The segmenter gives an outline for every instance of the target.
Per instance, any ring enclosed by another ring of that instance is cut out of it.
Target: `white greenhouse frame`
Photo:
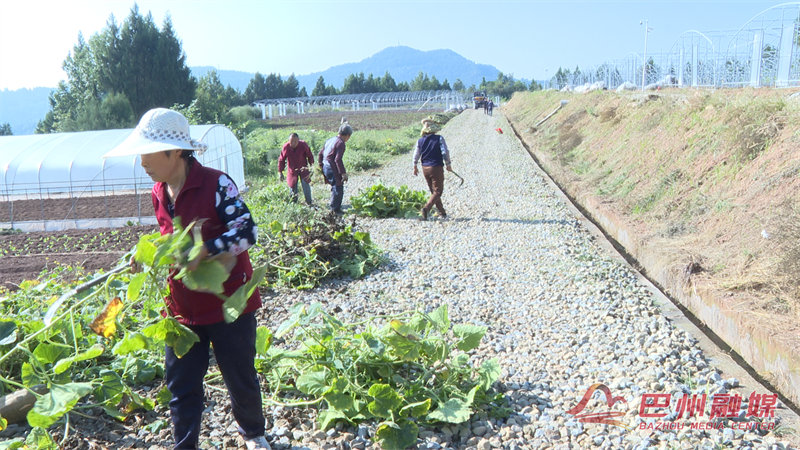
[[[11,228],[26,231],[55,231],[76,228],[80,229],[122,226],[129,222],[155,224],[155,218],[149,201],[137,208],[137,215],[132,217],[72,218],[53,220],[45,217],[34,221],[14,221],[14,203],[24,200],[39,200],[41,205],[45,199],[70,199],[74,205],[78,199],[88,197],[112,197],[116,195],[149,193],[154,183],[141,167],[139,155],[103,159],[103,155],[125,140],[133,130],[111,130],[0,137],[0,201],[7,210],[2,212],[10,221],[0,221],[0,228]],[[226,172],[240,188],[244,187],[244,165],[241,145],[235,135],[224,125],[190,125],[191,136],[209,145],[208,151],[196,158],[201,164]]]

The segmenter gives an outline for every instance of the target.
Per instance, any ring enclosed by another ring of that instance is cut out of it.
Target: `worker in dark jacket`
[[[310,173],[310,167],[314,162],[314,158],[308,145],[305,141],[300,140],[297,133],[291,133],[289,141],[284,144],[278,160],[278,167],[281,180],[284,178],[283,171],[288,166],[286,181],[292,192],[292,201],[296,203],[298,196],[298,181],[300,182],[306,202],[309,206],[313,206],[310,184],[311,178]]]
[[[419,172],[417,165],[421,160],[423,175],[428,185],[431,195],[421,211],[421,220],[427,220],[431,207],[436,206],[439,218],[446,218],[447,215],[441,201],[444,183],[444,168],[452,172],[449,152],[444,137],[437,134],[442,127],[430,117],[422,121],[423,127],[421,132],[422,136],[417,142],[413,154],[413,175],[417,176]]]
[[[204,245],[199,256],[188,263],[187,270],[195,270],[202,259],[216,255],[228,258],[233,266],[230,276],[224,284],[224,294],[229,297],[252,277],[253,271],[247,249],[256,243],[257,228],[233,181],[223,172],[203,166],[192,156],[194,152],[203,153],[207,145],[191,139],[188,124],[184,116],[175,111],[160,108],[148,111],[130,137],[103,157],[141,155],[141,165],[155,183],[151,195],[161,235],[173,233],[173,219],[180,217],[183,226],[195,222],[200,226]],[[190,290],[179,280],[174,279],[177,269],[169,275],[170,294],[167,299],[169,315],[192,330],[200,338],[184,356],[178,357],[170,346],[166,346],[165,377],[171,395],[170,408],[176,449],[197,449],[204,406],[204,380],[209,364],[209,347],[213,346],[216,359],[231,398],[232,412],[248,450],[262,450],[271,448],[264,437],[265,423],[261,401],[261,391],[254,365],[256,326],[255,311],[262,306],[259,293],[255,290],[238,319],[229,324],[224,321],[221,299],[213,294]]]
[[[337,214],[342,214],[341,206],[343,199],[343,185],[348,179],[348,175],[343,164],[343,157],[346,147],[345,145],[352,135],[353,129],[347,122],[343,122],[338,131],[338,135],[327,140],[318,155],[318,162],[327,183],[331,185],[331,194],[330,209]]]

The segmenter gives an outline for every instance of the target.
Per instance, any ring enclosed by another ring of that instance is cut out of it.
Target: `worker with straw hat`
[[[421,210],[421,220],[427,220],[431,207],[436,206],[439,218],[446,218],[447,214],[441,202],[444,184],[444,168],[452,172],[449,151],[444,138],[437,134],[442,127],[432,115],[427,118],[422,120],[421,138],[417,141],[413,155],[413,175],[417,176],[419,172],[417,165],[421,162],[423,173],[431,194],[427,202]]]
[[[200,228],[204,244],[201,254],[187,264],[187,270],[195,270],[202,259],[216,256],[227,257],[232,268],[230,276],[224,284],[224,295],[230,296],[253,276],[253,271],[247,249],[256,243],[257,228],[234,183],[226,173],[200,165],[193,153],[202,154],[208,146],[191,138],[188,122],[180,112],[159,108],[146,112],[131,135],[103,157],[140,155],[142,167],[155,183],[151,195],[161,235],[173,233],[173,219],[180,218],[183,225],[194,222]],[[222,300],[214,294],[190,290],[181,281],[175,279],[177,268],[168,277],[170,292],[166,300],[168,314],[193,331],[199,339],[181,358],[167,345],[165,357],[165,379],[172,397],[169,403],[176,449],[195,449],[198,445],[202,415],[204,410],[204,380],[209,364],[209,347],[213,346],[215,357],[231,398],[232,412],[248,450],[262,450],[271,448],[264,437],[265,423],[261,400],[261,390],[254,365],[256,328],[255,311],[262,306],[258,290],[254,291],[238,319],[229,324],[224,321]]]

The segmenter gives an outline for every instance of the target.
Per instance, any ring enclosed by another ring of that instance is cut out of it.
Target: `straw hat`
[[[137,126],[129,137],[119,145],[103,156],[104,158],[155,153],[161,151],[181,149],[196,151],[200,155],[209,147],[205,143],[192,139],[190,135],[189,124],[185,117],[180,112],[162,108],[156,108],[145,113]]]
[[[421,133],[422,136],[438,133],[441,129],[441,125],[431,116],[427,118],[422,120],[421,122],[423,126]]]

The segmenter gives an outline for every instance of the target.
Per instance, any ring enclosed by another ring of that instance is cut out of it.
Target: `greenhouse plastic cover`
[[[151,187],[154,183],[141,167],[139,155],[105,159],[101,157],[126,139],[133,129],[0,137],[0,194],[5,201],[23,197],[47,197],[52,194],[68,193],[72,196],[81,196],[83,192],[105,190],[107,195]],[[190,125],[191,136],[208,144],[209,149],[197,158],[200,163],[227,173],[239,187],[244,187],[243,157],[240,143],[233,133],[224,125]]]

